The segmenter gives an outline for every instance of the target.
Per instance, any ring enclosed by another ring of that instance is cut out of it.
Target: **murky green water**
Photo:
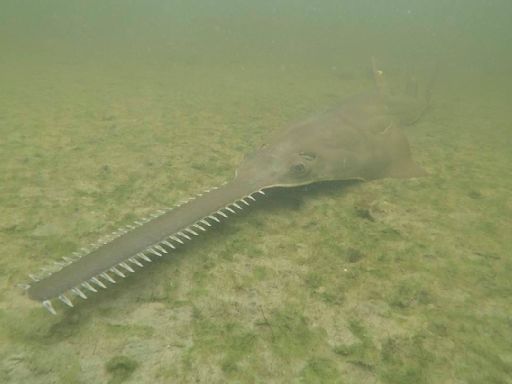
[[[510,383],[512,375],[512,251],[510,240],[512,232],[512,123],[510,108],[512,77],[512,3],[505,1],[216,1],[64,1],[24,2],[0,1],[0,383],[176,383],[180,382],[429,383]],[[59,304],[57,317],[49,314],[17,287],[31,273],[125,224],[230,179],[244,154],[260,145],[269,134],[372,86],[370,57],[376,57],[390,83],[397,84],[412,73],[425,85],[437,65],[438,79],[432,93],[432,107],[419,123],[406,130],[416,160],[431,174],[427,178],[404,180],[388,179],[346,187],[334,184],[276,193],[249,210],[119,284],[67,310]]]

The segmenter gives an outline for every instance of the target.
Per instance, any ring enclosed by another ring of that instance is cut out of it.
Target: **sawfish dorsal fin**
[[[371,60],[373,77],[375,85],[380,96],[385,98],[391,96],[393,92],[391,91],[385,76],[384,71],[380,69],[377,65],[375,57],[372,57]],[[405,86],[403,91],[403,95],[412,99],[418,99],[419,95],[419,86],[416,77],[412,75],[407,75]],[[426,91],[425,99],[429,99],[429,94],[432,86],[433,80],[430,80],[427,87]]]
[[[378,92],[381,97],[385,97],[390,94],[389,93],[389,89],[384,75],[384,72],[377,67],[375,56],[371,58],[372,65],[372,69],[374,81]]]

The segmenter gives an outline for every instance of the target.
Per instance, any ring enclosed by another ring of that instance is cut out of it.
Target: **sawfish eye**
[[[292,165],[291,169],[294,174],[299,174],[299,175],[304,173],[306,169],[305,165],[302,163],[297,163],[293,165]]]

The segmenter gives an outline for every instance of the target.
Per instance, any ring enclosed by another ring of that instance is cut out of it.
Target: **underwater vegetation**
[[[120,10],[108,2],[93,6],[63,3],[59,6],[37,5],[4,4],[0,17],[0,61],[0,244],[0,383],[167,383],[172,382],[239,383],[508,383],[512,374],[511,242],[512,208],[510,89],[510,57],[503,53],[509,28],[506,9],[489,3],[483,12],[475,1],[443,6],[437,2],[404,6],[398,0],[395,7],[324,4],[316,10],[288,3],[274,6],[197,6],[177,2]],[[333,182],[269,191],[264,198],[193,241],[94,297],[52,316],[17,287],[29,273],[64,257],[109,232],[229,179],[244,155],[259,147],[271,134],[373,86],[369,58],[376,55],[391,86],[413,72],[420,82],[428,78],[434,59],[439,59],[439,80],[432,93],[432,105],[418,124],[404,130],[416,162],[428,172],[427,177],[412,179],[384,179],[367,182]]]

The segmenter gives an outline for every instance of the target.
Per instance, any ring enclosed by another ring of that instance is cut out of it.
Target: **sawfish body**
[[[39,275],[30,275],[33,281],[25,287],[30,298],[41,302],[52,314],[56,313],[51,301],[57,298],[68,306],[74,306],[69,297],[78,296],[85,299],[87,294],[105,288],[117,278],[122,277],[178,247],[252,202],[267,189],[274,187],[291,187],[331,180],[370,180],[388,177],[404,178],[420,176],[426,173],[412,159],[408,142],[400,127],[411,120],[411,108],[403,109],[404,103],[398,103],[377,90],[373,92],[352,98],[340,106],[291,126],[245,157],[232,180],[219,187],[205,192],[171,209],[160,210],[150,218],[143,219],[116,232],[81,252],[56,263],[55,267]]]

